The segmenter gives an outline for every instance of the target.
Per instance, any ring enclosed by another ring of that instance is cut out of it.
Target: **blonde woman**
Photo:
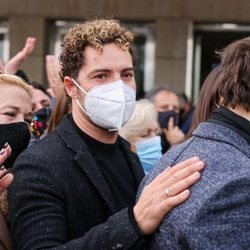
[[[126,125],[121,128],[119,134],[128,141],[130,142],[132,151],[138,154],[140,160],[144,169],[145,173],[149,172],[157,161],[161,158],[162,152],[160,136],[158,135],[159,131],[159,126],[157,120],[157,113],[154,106],[150,101],[144,99],[136,102],[134,113]]]
[[[8,229],[5,222],[5,217],[7,217],[7,211],[8,209],[6,197],[6,188],[9,186],[13,179],[13,175],[10,173],[10,169],[18,155],[28,146],[30,135],[28,126],[26,122],[30,121],[32,116],[31,109],[31,88],[20,78],[14,75],[0,74],[0,146],[1,149],[0,154],[0,194],[1,192],[0,199],[0,249],[11,249],[11,244]]]

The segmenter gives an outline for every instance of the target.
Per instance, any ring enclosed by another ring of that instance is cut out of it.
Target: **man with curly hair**
[[[136,191],[143,177],[143,170],[136,155],[130,151],[129,144],[118,135],[118,131],[128,120],[133,112],[135,103],[134,53],[132,47],[134,35],[115,20],[97,19],[78,24],[71,28],[64,38],[63,47],[60,58],[61,68],[61,75],[67,95],[72,99],[72,114],[67,115],[50,135],[40,142],[28,149],[17,161],[13,169],[15,178],[9,194],[12,236],[15,249],[142,249],[147,246],[151,235],[158,227],[165,214],[173,207],[186,200],[189,195],[188,187],[199,179],[200,171],[205,165],[195,157],[188,160],[167,171],[146,188],[140,200],[135,204]]]
[[[206,162],[206,167],[202,174],[202,179],[198,184],[193,186],[191,198],[185,203],[172,210],[168,215],[167,220],[164,220],[152,241],[151,249],[250,249],[250,243],[250,36],[228,45],[220,54],[221,58],[220,71],[217,80],[217,88],[220,99],[220,107],[213,112],[206,122],[202,122],[192,135],[190,139],[172,149],[162,158],[161,165],[156,166],[150,174],[146,177],[142,186],[149,183],[159,174],[163,171],[166,165],[175,164],[195,153]]]

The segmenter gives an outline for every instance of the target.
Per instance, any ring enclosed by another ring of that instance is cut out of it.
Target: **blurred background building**
[[[168,84],[180,92],[184,92],[194,101],[197,96],[203,80],[210,70],[218,64],[215,52],[235,40],[250,35],[250,0],[244,0],[90,0],[0,0],[0,56],[5,62],[22,48],[27,36],[33,36],[37,38],[37,43],[34,51],[25,63],[23,69],[34,80],[46,83],[45,64],[45,54],[59,54],[61,41],[66,31],[76,22],[93,17],[110,17],[117,18],[136,33],[136,47],[139,58],[139,63],[136,71],[138,90],[138,95],[142,95],[156,85]]]

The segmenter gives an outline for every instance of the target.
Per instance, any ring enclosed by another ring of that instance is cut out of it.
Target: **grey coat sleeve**
[[[213,193],[194,215],[190,220],[189,223],[181,226],[178,223],[178,230],[174,230],[171,226],[166,229],[163,225],[162,227],[152,240],[151,249],[167,249],[177,243],[180,249],[243,249],[249,249],[250,243],[250,180],[246,178],[240,178],[232,182],[228,183],[220,188],[217,192]]]
[[[248,249],[250,245],[250,179],[244,178],[239,178],[231,181],[222,187],[207,200],[196,214],[196,215],[187,227],[183,232],[183,236],[191,249]]]

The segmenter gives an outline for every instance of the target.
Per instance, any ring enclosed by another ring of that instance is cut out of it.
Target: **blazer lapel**
[[[95,187],[96,189],[103,198],[104,200],[107,204],[110,209],[113,213],[117,211],[114,202],[109,188],[101,172],[98,167],[96,162],[92,156],[90,152],[86,151],[85,152],[81,152],[79,151],[76,156],[75,160],[88,177],[89,179]]]
[[[81,168],[92,183],[96,189],[98,193],[102,196],[103,200],[107,203],[107,205],[113,213],[117,211],[109,188],[95,160],[88,149],[85,143],[80,136],[78,132],[70,120],[68,116],[63,118],[61,123],[57,126],[56,131],[62,139],[68,148],[74,151],[76,155],[74,159]]]
[[[137,187],[138,188],[144,176],[145,176],[144,171],[140,162],[139,158],[136,154],[132,152],[130,148],[130,144],[127,141],[120,137],[120,145],[123,152],[127,160],[128,164],[135,179]]]

